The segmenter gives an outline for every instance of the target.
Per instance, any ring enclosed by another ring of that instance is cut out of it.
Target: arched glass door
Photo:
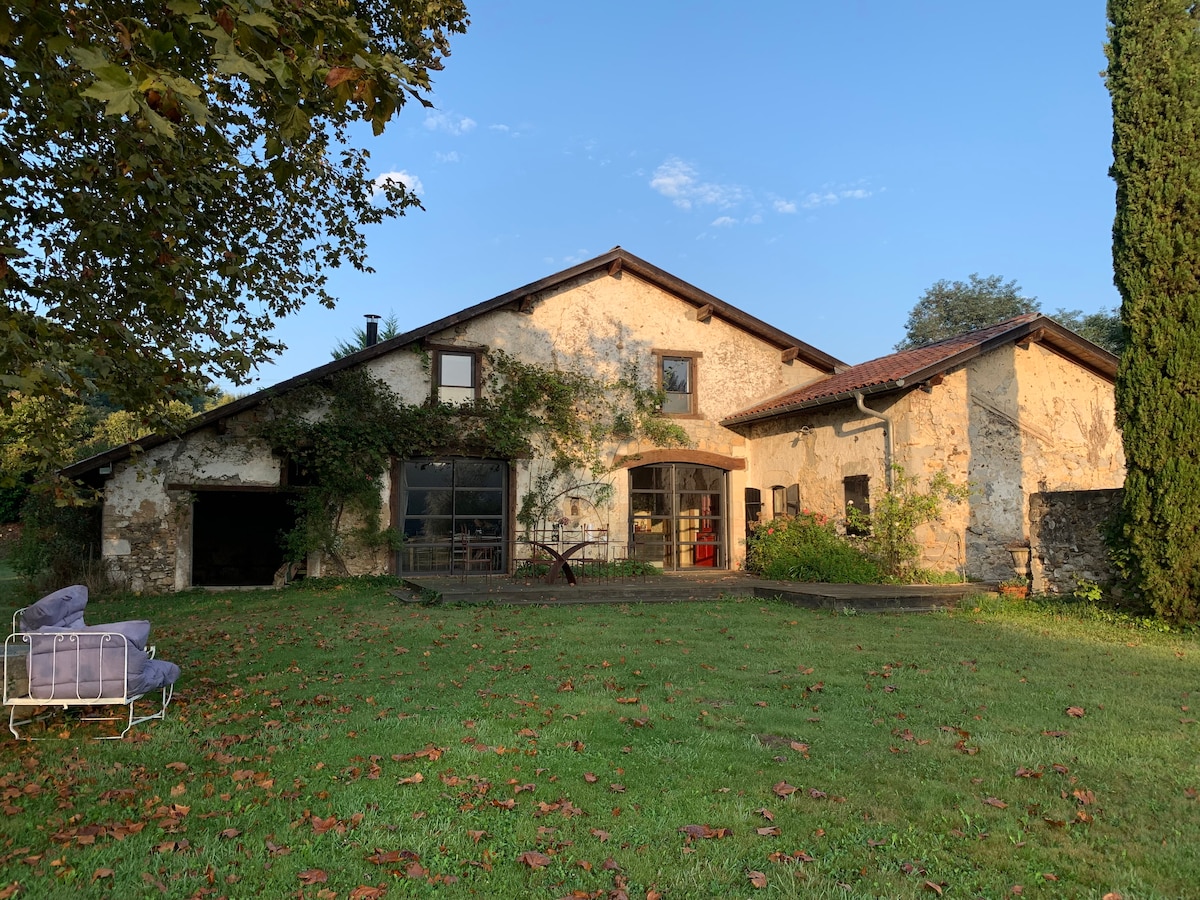
[[[631,499],[630,545],[635,559],[659,565],[668,570],[727,567],[725,514],[726,502],[726,471],[715,467],[677,463],[662,463],[630,469]]]

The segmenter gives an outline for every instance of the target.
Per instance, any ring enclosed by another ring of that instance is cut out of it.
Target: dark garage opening
[[[287,494],[270,491],[259,492],[237,491],[199,491],[193,504],[192,549],[192,585],[197,586],[271,586],[276,572],[284,562],[283,535],[295,526],[296,517]]]

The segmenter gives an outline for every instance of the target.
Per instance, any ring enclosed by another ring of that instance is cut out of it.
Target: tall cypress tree
[[[1200,616],[1200,36],[1200,4],[1183,0],[1109,0],[1108,87],[1112,98],[1114,162],[1110,172],[1116,183],[1116,213],[1113,231],[1114,281],[1122,297],[1121,319],[1128,338],[1116,385],[1118,422],[1123,432],[1126,459],[1125,528],[1134,574],[1157,613],[1174,622],[1195,622]]]

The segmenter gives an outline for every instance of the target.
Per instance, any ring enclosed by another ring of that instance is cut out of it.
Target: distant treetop
[[[978,274],[970,274],[968,282],[940,280],[927,289],[910,312],[905,327],[905,338],[895,346],[896,350],[913,349],[961,334],[983,328],[1024,313],[1040,311],[1040,302],[1035,298],[1021,297],[1020,288],[1015,281],[1004,282],[997,274],[981,278]]]
[[[1021,287],[1013,280],[1005,282],[997,274],[984,277],[971,273],[967,282],[940,280],[927,289],[911,310],[905,326],[905,339],[895,345],[896,350],[914,349],[948,338],[987,327],[1025,313],[1042,311],[1038,298],[1021,296]],[[1051,316],[1060,324],[1110,352],[1119,356],[1124,346],[1124,334],[1118,313],[1103,308],[1087,315],[1081,311],[1060,308]]]

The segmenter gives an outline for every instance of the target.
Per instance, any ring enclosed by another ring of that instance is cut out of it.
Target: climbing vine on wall
[[[347,370],[274,399],[257,433],[288,466],[304,486],[295,488],[296,526],[286,539],[287,556],[297,562],[313,551],[321,551],[344,569],[342,554],[347,539],[371,550],[395,545],[400,535],[380,527],[382,507],[381,481],[392,458],[475,456],[509,459],[536,458],[544,463],[520,501],[518,521],[529,529],[572,482],[595,483],[607,470],[603,449],[614,441],[642,439],[661,447],[688,443],[685,430],[658,415],[662,394],[641,382],[632,364],[611,379],[600,379],[583,372],[542,368],[494,350],[485,357],[486,380],[482,399],[460,407],[431,400],[418,404],[405,404],[387,384],[361,369]]]

